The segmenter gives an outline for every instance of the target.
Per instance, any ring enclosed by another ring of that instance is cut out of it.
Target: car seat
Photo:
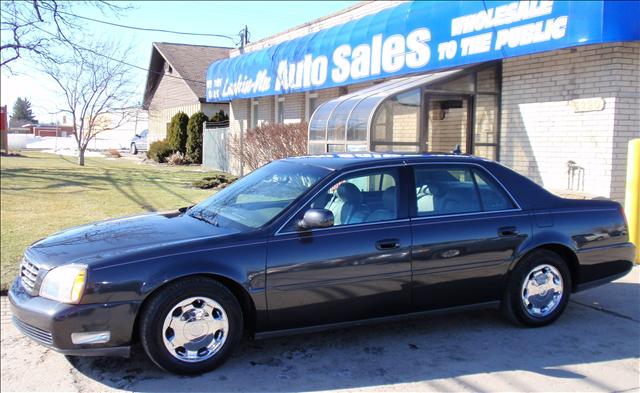
[[[367,222],[374,222],[379,221],[392,220],[397,218],[397,205],[396,188],[395,186],[391,186],[382,193],[383,208],[373,211],[367,218]]]
[[[435,201],[436,213],[456,213],[480,211],[481,209],[474,189],[469,187],[457,187],[453,188],[448,188],[442,197],[437,197]]]
[[[352,183],[345,182],[339,186],[333,198],[325,208],[332,211],[334,215],[334,225],[343,225],[364,222],[369,213],[368,207],[362,202],[363,200],[362,192]]]

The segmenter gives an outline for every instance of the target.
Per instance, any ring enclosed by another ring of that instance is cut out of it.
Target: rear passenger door
[[[504,276],[516,250],[522,242],[530,236],[530,226],[528,217],[503,187],[482,166],[467,164],[421,164],[411,166],[415,183],[415,199],[410,204],[413,237],[412,256],[413,285],[412,296],[415,310],[427,310],[500,300]]]

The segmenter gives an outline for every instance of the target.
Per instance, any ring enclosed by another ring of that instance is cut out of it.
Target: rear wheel
[[[512,321],[533,327],[547,325],[556,320],[563,312],[568,302],[572,286],[570,273],[566,263],[558,254],[548,250],[536,250],[524,257],[512,272],[507,286],[502,304],[503,313]]]
[[[243,329],[243,320],[240,306],[232,293],[223,285],[215,281],[204,278],[194,277],[171,284],[154,296],[142,312],[140,323],[140,335],[142,344],[146,352],[153,362],[163,369],[178,374],[199,374],[213,370],[223,363],[240,340]]]

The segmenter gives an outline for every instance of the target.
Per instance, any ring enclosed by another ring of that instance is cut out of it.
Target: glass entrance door
[[[427,124],[426,146],[428,152],[451,152],[459,145],[462,154],[469,154],[471,147],[470,139],[471,131],[471,113],[469,104],[470,100],[469,96],[457,95],[426,94]]]

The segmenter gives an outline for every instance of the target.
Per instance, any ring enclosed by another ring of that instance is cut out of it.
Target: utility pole
[[[245,45],[249,43],[249,33],[247,25],[245,25],[244,30],[243,28],[240,32],[240,49],[244,49]]]

